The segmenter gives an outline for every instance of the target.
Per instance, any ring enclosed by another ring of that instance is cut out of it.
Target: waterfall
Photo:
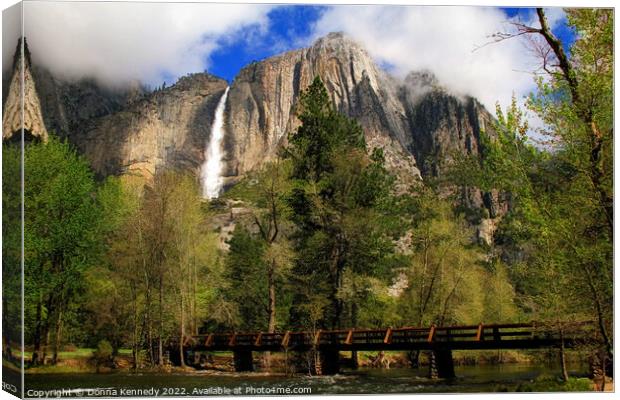
[[[201,180],[203,197],[208,198],[215,198],[219,196],[223,184],[223,180],[221,175],[223,166],[222,159],[222,150],[221,143],[224,136],[224,112],[229,88],[228,86],[220,99],[215,111],[214,119],[211,130],[210,137],[204,152],[204,162],[201,167]]]

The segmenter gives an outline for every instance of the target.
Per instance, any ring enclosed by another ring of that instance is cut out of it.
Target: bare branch
[[[497,32],[492,34],[486,37],[491,39],[490,41],[481,45],[474,46],[472,53],[488,45],[498,43],[506,40],[525,35],[535,33],[540,33],[540,29],[526,25],[520,22],[510,22],[509,24],[516,28],[515,32]]]

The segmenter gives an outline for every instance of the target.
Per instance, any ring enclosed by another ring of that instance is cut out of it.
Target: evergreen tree
[[[385,170],[382,150],[376,149],[368,156],[362,130],[358,124],[335,111],[318,76],[301,96],[298,117],[303,124],[290,137],[286,155],[292,162],[293,189],[288,201],[291,209],[291,220],[297,229],[294,238],[296,255],[292,281],[296,288],[305,287],[310,289],[296,292],[291,318],[294,325],[318,325],[323,328],[335,328],[345,324],[356,325],[357,311],[347,306],[362,297],[366,287],[355,284],[354,275],[367,278],[388,276],[388,261],[394,252],[394,245],[386,221],[389,215],[388,207],[393,179]],[[316,307],[309,307],[318,297],[327,300],[328,306],[322,303]],[[321,310],[321,317],[317,320],[315,310]],[[345,285],[354,290],[344,291]]]
[[[267,277],[265,273],[267,266],[264,260],[266,245],[241,225],[237,225],[229,242],[229,253],[226,259],[226,267],[225,278],[229,282],[228,289],[224,292],[227,299],[237,307],[237,320],[233,328],[246,332],[253,331],[266,331],[269,317],[268,288]]]

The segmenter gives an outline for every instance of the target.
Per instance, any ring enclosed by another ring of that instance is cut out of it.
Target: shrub
[[[101,340],[97,345],[97,349],[93,352],[93,356],[95,360],[97,367],[111,363],[113,359],[113,348],[109,341],[105,340]]]

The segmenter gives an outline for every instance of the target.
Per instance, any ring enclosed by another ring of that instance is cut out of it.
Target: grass
[[[21,372],[21,364],[16,364],[3,358],[2,361],[2,367],[5,368],[9,369],[16,372]],[[16,363],[21,363],[21,361],[17,359]]]
[[[592,381],[587,378],[578,378],[570,377],[566,383],[558,378],[542,375],[532,382],[524,383],[518,385],[515,391],[520,392],[569,392],[592,391]]]
[[[34,367],[25,366],[28,373],[37,374],[73,373],[91,373],[96,371],[94,366],[90,361],[93,356],[94,348],[74,348],[76,349],[58,352],[59,362],[55,365],[42,365]],[[119,356],[127,357],[131,355],[131,349],[119,349],[118,352]],[[27,362],[32,356],[32,351],[25,351],[24,354]],[[50,357],[50,353],[48,352],[47,356]]]
[[[93,352],[97,349],[91,348],[79,348],[69,351],[61,351],[58,355],[60,359],[89,358],[93,356]],[[118,352],[119,355],[128,356],[132,355],[132,349],[119,349]],[[32,357],[32,351],[25,351],[24,354],[27,360]]]
[[[84,358],[88,358],[92,357],[94,349],[90,348],[78,348],[71,351],[60,351],[58,354],[59,359],[67,359]],[[32,356],[32,351],[24,351],[24,355],[26,359],[30,359]],[[48,352],[48,356],[52,353]],[[128,351],[131,353],[131,350]]]
[[[77,373],[92,373],[96,372],[95,368],[83,365],[44,365],[42,366],[32,367],[26,369],[27,373],[32,374],[48,374]]]

